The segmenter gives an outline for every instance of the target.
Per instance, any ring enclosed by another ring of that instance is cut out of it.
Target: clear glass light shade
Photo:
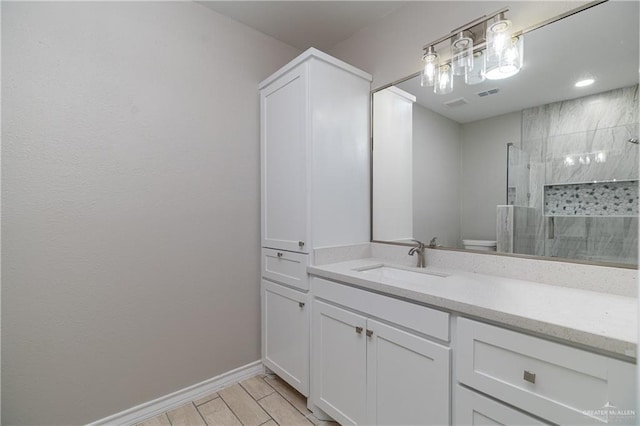
[[[423,72],[421,76],[421,86],[425,87],[426,86],[430,87],[435,85],[437,80],[437,76],[439,65],[439,56],[433,49],[431,46],[426,53],[423,58],[424,64],[424,68]]]
[[[523,39],[522,35],[517,37],[512,37],[509,41],[508,45],[504,50],[501,57],[500,66],[500,73],[510,76],[517,74],[523,66]]]
[[[505,48],[506,48],[511,37],[511,21],[500,16],[499,19],[487,25],[486,33],[487,55],[488,59],[493,59],[494,56],[501,56]]]
[[[483,51],[474,52],[473,58],[474,56],[473,62],[474,60],[473,68],[466,70],[465,75],[465,83],[468,85],[472,85],[479,84],[485,81],[485,76],[486,66],[485,61],[486,55],[484,49]]]
[[[523,65],[523,37],[521,36],[509,38],[502,51],[499,55],[487,55],[486,64],[486,70],[485,77],[490,80],[496,80],[508,78],[518,73]]]
[[[441,95],[448,94],[453,91],[453,74],[452,67],[449,63],[444,65],[440,66],[438,70],[436,83],[434,87],[434,93]]]
[[[473,49],[474,47],[473,40],[470,36],[470,32],[462,32],[453,38],[451,43],[452,57],[452,66],[454,75],[462,76],[469,70],[473,68],[474,64]]]

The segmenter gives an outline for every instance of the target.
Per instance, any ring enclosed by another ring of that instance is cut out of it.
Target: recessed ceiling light
[[[594,79],[590,78],[586,79],[584,79],[576,82],[575,85],[575,87],[585,87],[590,85],[594,83],[595,81]]]

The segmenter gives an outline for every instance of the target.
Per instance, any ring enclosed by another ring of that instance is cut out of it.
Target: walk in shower
[[[637,265],[638,253],[638,181],[639,147],[637,143],[639,133],[638,112],[638,85],[580,98],[540,106],[522,111],[522,146],[508,145],[506,205],[498,207],[497,223],[498,251],[523,254]]]

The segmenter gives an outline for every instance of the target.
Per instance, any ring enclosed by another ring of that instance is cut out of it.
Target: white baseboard
[[[90,426],[107,425],[122,425],[124,426],[133,425],[154,416],[178,407],[191,401],[202,397],[245,379],[264,372],[265,370],[262,362],[259,360],[246,365],[169,394],[96,421],[88,425]]]

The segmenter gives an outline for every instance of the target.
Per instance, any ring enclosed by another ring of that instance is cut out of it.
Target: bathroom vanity
[[[414,268],[375,258],[366,258],[308,268],[311,275],[312,315],[311,370],[313,403],[342,424],[567,424],[635,423],[636,298],[627,297],[435,267]]]

